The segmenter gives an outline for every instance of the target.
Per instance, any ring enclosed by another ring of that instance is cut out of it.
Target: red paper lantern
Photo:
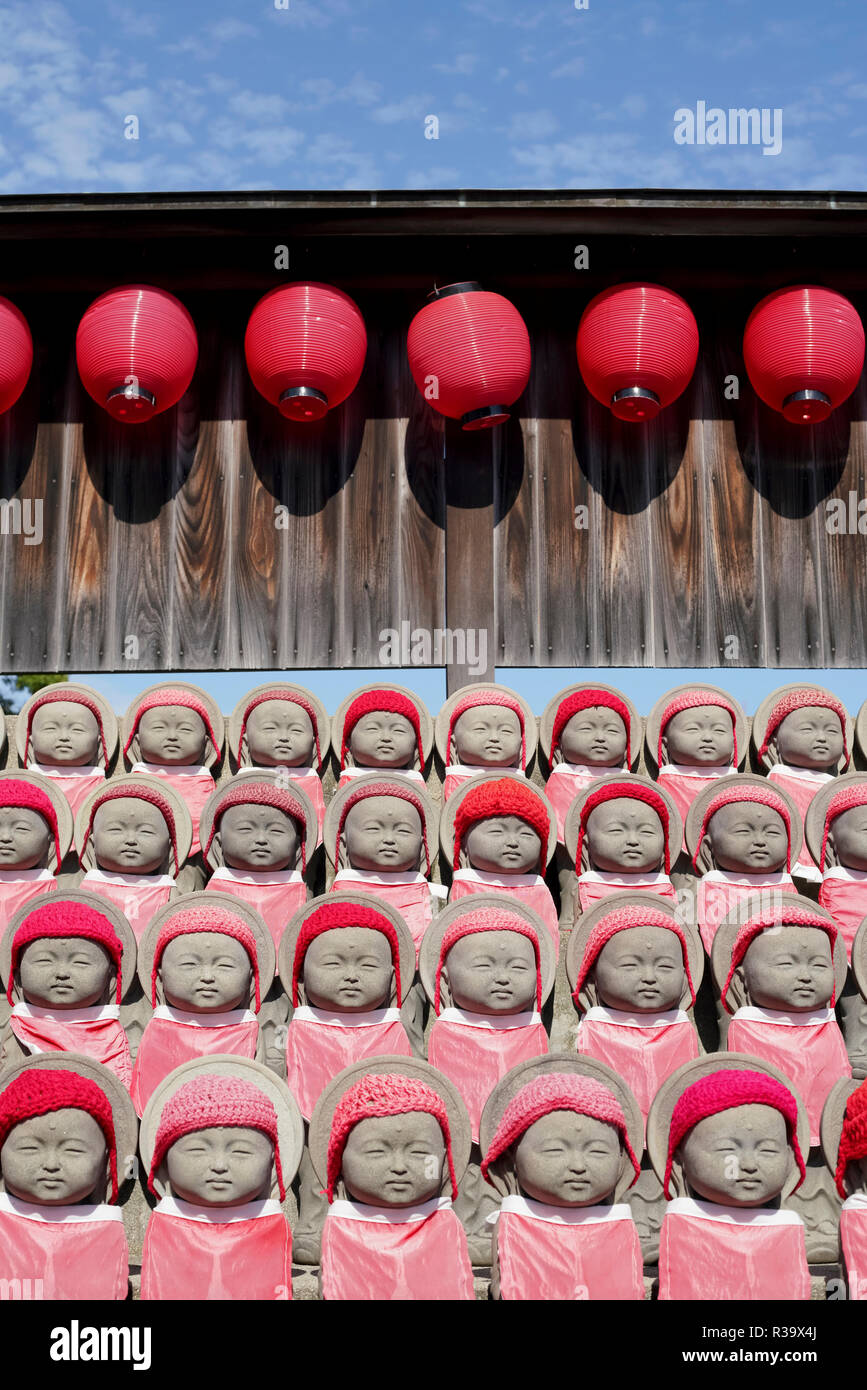
[[[332,285],[315,282],[294,282],[271,290],[254,306],[245,334],[245,352],[249,373],[257,390],[288,419],[305,423],[320,419],[349,396],[359,381],[367,351],[367,336],[362,314],[351,297]]]
[[[528,330],[516,308],[503,296],[482,290],[477,282],[463,282],[432,291],[428,303],[414,318],[408,330],[407,349],[411,372],[418,389],[440,414],[460,421],[464,430],[481,430],[501,423],[509,418],[509,408],[525,390],[532,365]]]
[[[32,338],[26,319],[19,309],[7,299],[0,295],[0,414],[13,406],[22,393],[30,375],[33,358]]]
[[[116,419],[130,423],[144,422],[175,405],[188,388],[196,366],[198,351],[197,336],[192,318],[180,301],[167,291],[152,286],[137,284],[115,288],[99,296],[89,307],[80,321],[76,338],[76,355],[80,376],[89,395]]]
[[[698,329],[690,307],[678,294],[659,285],[631,282],[606,289],[594,297],[586,307],[579,324],[576,343],[579,370],[590,393],[621,420],[643,422],[651,419],[683,393],[694,372],[698,351]]]
[[[823,287],[802,285],[775,291],[760,301],[749,316],[744,334],[743,353],[748,376],[758,396],[792,423],[815,423],[823,420],[856,389],[865,358],[865,331],[856,309],[844,296]]]

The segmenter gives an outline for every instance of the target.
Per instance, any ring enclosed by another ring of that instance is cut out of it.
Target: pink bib
[[[152,916],[171,899],[175,886],[175,880],[169,875],[129,875],[93,869],[84,874],[80,889],[101,895],[112,902],[123,912],[133,930],[138,944]]]
[[[300,872],[296,870],[270,875],[265,870],[261,875],[222,867],[216,870],[206,885],[206,890],[225,892],[238,897],[259,912],[270,932],[276,949],[287,924],[296,911],[305,904],[307,892],[306,885]]]
[[[291,1230],[276,1201],[261,1201],[230,1209],[238,1215],[226,1221],[227,1209],[215,1211],[169,1197],[162,1199],[150,1217],[144,1237],[141,1282],[141,1300],[260,1301],[291,1301]]]
[[[677,764],[668,763],[661,766],[658,771],[658,780],[660,788],[668,793],[678,810],[685,827],[687,814],[693,802],[701,791],[714,785],[720,778],[736,774],[738,769],[733,765],[704,769],[693,769]],[[687,848],[684,841],[682,848]]]
[[[639,874],[629,875],[616,875],[593,870],[589,870],[577,876],[578,898],[581,912],[586,912],[597,902],[615,893],[631,890],[656,893],[658,896],[677,903],[676,890],[667,875],[661,872],[648,876]]]
[[[454,871],[449,901],[453,902],[471,894],[492,892],[512,896],[524,905],[537,913],[549,929],[556,952],[559,952],[559,929],[556,906],[543,877],[537,874],[496,874],[465,868]]]
[[[471,1121],[473,1142],[478,1142],[481,1114],[490,1093],[508,1071],[519,1063],[548,1054],[548,1038],[538,1013],[522,1013],[510,1017],[489,1018],[454,1008],[445,1008],[434,1023],[428,1041],[428,1061],[446,1075],[457,1087],[467,1107]]]
[[[142,1115],[145,1105],[156,1087],[169,1072],[186,1061],[213,1054],[230,1054],[255,1059],[259,1024],[248,1010],[235,1010],[216,1015],[194,1015],[164,1006],[159,1006],[147,1024],[140,1042],[132,1074],[131,1096],[138,1115]],[[208,1020],[204,1025],[194,1022],[199,1018]]]
[[[459,764],[448,764],[445,768],[445,776],[443,786],[443,801],[447,801],[454,791],[475,776],[488,771],[502,772],[523,777],[527,776],[524,770],[513,766],[505,769],[495,769],[482,766],[474,766]]]
[[[329,1301],[468,1301],[474,1299],[473,1278],[464,1230],[446,1199],[435,1199],[415,1209],[418,1219],[409,1219],[410,1214],[343,1201],[334,1201],[328,1211],[323,1228],[321,1274],[322,1298]]]
[[[16,912],[28,902],[40,896],[57,890],[57,880],[49,869],[18,871],[11,870],[0,871],[0,936],[4,932],[9,922]]]
[[[75,1302],[86,1300],[124,1301],[128,1293],[129,1253],[120,1209],[107,1205],[44,1207],[21,1201],[5,1193],[0,1194],[0,1283],[11,1290],[4,1297]]]
[[[697,911],[700,934],[706,950],[710,955],[714,936],[721,922],[731,911],[751,893],[761,892],[766,906],[770,909],[777,905],[779,893],[798,893],[790,874],[782,872],[767,875],[737,874],[713,869],[699,880],[697,890]]]
[[[105,1065],[115,1074],[126,1088],[131,1087],[132,1065],[128,1040],[119,1020],[118,1005],[97,1006],[82,1009],[48,1010],[21,1002],[14,1006],[10,1019],[12,1032],[28,1053],[36,1054],[57,1051],[80,1052]]]
[[[682,1064],[700,1056],[697,1033],[685,1012],[679,1009],[652,1016],[625,1013],[596,1005],[587,1011],[578,1026],[576,1045],[577,1052],[609,1065],[624,1079],[634,1094],[645,1121],[652,1101],[663,1082]]]
[[[558,839],[562,845],[565,841],[565,823],[568,812],[576,797],[583,793],[593,781],[603,777],[623,776],[624,767],[612,768],[596,768],[591,765],[575,764],[564,761],[556,765],[552,770],[544,789],[547,798],[554,808],[556,814]]]
[[[338,870],[330,891],[348,891],[368,893],[383,900],[401,914],[412,935],[416,950],[416,960],[422,938],[433,917],[431,886],[423,874],[385,874],[350,869]]]
[[[192,817],[193,833],[190,854],[194,855],[200,851],[199,826],[200,817],[205,804],[215,789],[214,779],[210,771],[203,766],[191,766],[165,767],[137,761],[132,768],[133,773],[145,772],[152,776],[163,778],[186,804]]]
[[[726,1047],[728,1051],[747,1053],[778,1067],[791,1081],[804,1103],[809,1120],[811,1145],[819,1144],[821,1113],[829,1092],[837,1081],[853,1075],[842,1034],[831,1008],[821,1009],[806,1015],[791,1014],[748,1006],[737,1010],[729,1025]]]
[[[854,938],[862,921],[867,914],[867,873],[838,867],[825,871],[818,895],[819,904],[830,912],[844,940],[850,965]]]
[[[840,1238],[848,1279],[848,1300],[853,1301],[867,1301],[867,1198],[862,1194],[855,1194],[844,1201],[840,1215]]]
[[[38,763],[32,759],[28,764],[29,769],[51,778],[52,783],[64,794],[74,817],[92,791],[105,780],[105,772],[100,766],[87,766],[79,768],[68,768],[63,770]]]
[[[366,774],[379,772],[398,775],[405,778],[423,788],[425,787],[425,780],[422,774],[415,769],[395,768],[360,767],[347,767],[341,771],[337,787],[338,791],[357,777]]]
[[[776,764],[768,771],[768,780],[788,792],[794,801],[802,819],[806,818],[807,811],[815,795],[831,778],[831,774],[811,774],[810,769],[795,769],[785,764]],[[810,852],[805,839],[797,863],[799,867],[816,870],[816,862]]]
[[[386,1008],[362,1014],[340,1014],[302,1006],[296,1009],[287,1029],[287,1083],[299,1105],[304,1118],[309,1120],[322,1090],[343,1068],[361,1060],[386,1055],[412,1056],[412,1049],[397,1008]]]
[[[807,1264],[803,1221],[794,1213],[784,1210],[729,1208],[681,1197],[670,1203],[662,1221],[659,1257],[659,1297],[660,1301],[810,1300],[810,1277]]]
[[[497,1220],[497,1256],[500,1280],[500,1297],[504,1300],[547,1301],[597,1300],[636,1301],[644,1298],[642,1258],[638,1235],[629,1206],[623,1203],[609,1207],[559,1208],[517,1196],[505,1197]]]

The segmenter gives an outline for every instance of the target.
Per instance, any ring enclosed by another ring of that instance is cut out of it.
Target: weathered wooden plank
[[[487,663],[483,670],[470,673],[468,661],[453,660],[446,667],[447,690],[449,694],[468,682],[493,680],[496,662],[495,643],[496,625],[494,535],[498,489],[495,479],[498,446],[494,431],[463,432],[457,424],[449,421],[446,427],[446,625],[449,632],[463,632],[465,647],[471,629],[477,645],[485,633]]]

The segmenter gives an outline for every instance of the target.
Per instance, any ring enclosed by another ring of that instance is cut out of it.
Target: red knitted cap
[[[0,1150],[14,1127],[29,1119],[65,1109],[78,1109],[90,1114],[102,1130],[108,1151],[111,1183],[111,1202],[117,1201],[118,1187],[116,1142],[111,1104],[106,1094],[96,1082],[69,1069],[32,1068],[18,1074],[0,1093]]]
[[[540,797],[530,784],[524,784],[513,778],[489,778],[463,796],[456,810],[454,820],[454,838],[453,869],[459,868],[462,842],[469,829],[479,821],[499,816],[514,815],[529,824],[541,838],[540,865],[543,869],[546,862],[550,823],[549,815]]]
[[[66,701],[84,706],[93,714],[97,724],[99,737],[103,752],[103,759],[107,768],[109,755],[104,732],[101,707],[94,699],[80,692],[68,690],[63,683],[58,683],[37,696],[28,712],[24,750],[24,761],[27,765],[33,718],[37,710],[46,704],[62,701]]]
[[[521,768],[526,770],[526,740],[524,712],[520,702],[514,697],[503,692],[487,691],[467,695],[458,700],[452,709],[446,742],[446,750],[447,756],[457,719],[464,713],[479,706],[499,706],[512,710],[518,718],[521,735]]]
[[[840,720],[843,738],[844,762],[849,763],[849,753],[847,745],[846,730],[847,712],[842,703],[830,693],[807,688],[791,691],[782,697],[773,707],[769,715],[765,735],[759,751],[759,757],[763,757],[767,753],[770,741],[783,719],[791,713],[802,708],[814,706],[832,710]]]
[[[236,753],[236,762],[240,763],[242,746],[247,724],[251,713],[258,705],[271,700],[285,701],[297,705],[308,714],[313,728],[318,768],[322,767],[322,755],[316,709],[313,704],[298,692],[290,689],[275,689],[258,695],[248,702],[243,711]]]
[[[730,716],[732,721],[733,743],[733,765],[738,767],[737,728],[736,712],[731,702],[721,695],[708,691],[695,690],[681,693],[668,703],[661,716],[657,751],[657,766],[662,766],[662,741],[667,724],[674,715],[685,710],[705,706],[713,706],[723,708]]]
[[[863,1082],[848,1098],[839,1144],[837,1165],[835,1175],[837,1189],[841,1197],[845,1200],[847,1195],[843,1182],[847,1165],[851,1162],[867,1157],[867,1082]]]
[[[176,829],[173,810],[169,801],[159,789],[143,784],[134,787],[128,784],[116,786],[109,782],[104,790],[100,791],[93,802],[81,845],[81,854],[83,858],[91,834],[96,812],[103,804],[112,800],[128,797],[142,800],[156,807],[161,813],[169,831],[176,877],[180,868]]]
[[[53,835],[58,872],[61,864],[58,821],[55,808],[50,798],[42,789],[27,781],[14,778],[0,779],[0,806],[28,809],[37,812],[47,821]]]
[[[126,743],[123,750],[125,756],[137,732],[142,715],[149,710],[164,706],[178,706],[191,709],[201,717],[215,753],[219,753],[218,741],[212,727],[209,712],[204,702],[192,692],[179,689],[162,689],[150,692],[137,706]]]
[[[640,1164],[631,1145],[622,1108],[613,1092],[596,1078],[578,1074],[544,1073],[527,1083],[507,1105],[495,1134],[481,1164],[482,1175],[487,1179],[489,1166],[514,1144],[535,1123],[546,1115],[558,1111],[571,1111],[612,1125],[618,1132],[623,1146],[632,1164],[635,1175],[631,1187],[640,1175]]]
[[[575,872],[580,875],[583,843],[590,814],[598,806],[608,801],[622,797],[639,800],[651,807],[658,815],[663,826],[665,848],[664,855],[664,866],[666,875],[670,872],[670,856],[669,813],[668,807],[661,794],[654,789],[638,783],[610,779],[590,793],[582,806],[576,850]]]
[[[428,846],[425,807],[422,798],[416,790],[408,784],[384,782],[362,783],[350,792],[342,806],[336,833],[335,860],[339,858],[340,843],[347,815],[350,809],[359,802],[371,797],[382,796],[396,797],[406,801],[416,808],[420,818],[426,866],[425,873],[429,876],[431,869],[431,860]]]
[[[228,808],[246,804],[266,805],[281,810],[295,820],[300,835],[302,872],[306,874],[306,836],[307,822],[304,808],[299,798],[290,790],[281,788],[269,781],[258,781],[252,777],[246,776],[230,785],[220,797],[207,841],[203,848],[203,854],[207,856],[222,816]]]
[[[402,1005],[402,991],[400,969],[400,947],[396,929],[387,916],[374,908],[341,901],[322,904],[306,918],[297,939],[293,963],[292,982],[292,1000],[294,1008],[299,1006],[298,988],[306,954],[313,940],[329,930],[354,927],[368,928],[380,932],[387,940],[390,946],[395,977],[397,1007]]]
[[[500,908],[484,907],[466,913],[447,926],[441,941],[439,960],[436,968],[434,1008],[436,1014],[440,1013],[441,973],[448,954],[457,941],[469,935],[483,932],[506,931],[520,934],[528,939],[533,947],[536,966],[536,1009],[541,1012],[542,1000],[541,959],[538,935],[530,924],[516,913]]]
[[[74,901],[52,901],[52,894],[47,901],[32,909],[15,932],[11,946],[9,978],[7,984],[7,999],[11,1005],[13,980],[22,952],[31,942],[44,938],[66,938],[79,937],[93,941],[105,949],[115,964],[117,976],[116,1003],[120,1005],[122,994],[121,966],[123,946],[109,918],[86,904]]]
[[[726,1069],[709,1073],[686,1088],[679,1098],[672,1113],[667,1160],[663,1185],[665,1198],[670,1198],[669,1186],[674,1154],[684,1137],[703,1119],[730,1109],[749,1104],[769,1105],[779,1111],[785,1119],[789,1138],[800,1174],[796,1190],[805,1179],[806,1170],[797,1135],[797,1104],[791,1092],[776,1079],[762,1072],[747,1070]]]
[[[269,1097],[255,1085],[239,1077],[207,1074],[198,1076],[180,1086],[165,1103],[156,1133],[147,1189],[155,1194],[154,1178],[169,1148],[184,1135],[203,1129],[215,1127],[240,1127],[260,1130],[273,1143],[280,1200],[285,1200],[285,1189],[280,1157],[277,1112]]]
[[[445,1140],[453,1197],[458,1197],[447,1108],[443,1099],[432,1087],[419,1080],[400,1074],[382,1073],[366,1075],[344,1093],[334,1110],[327,1154],[327,1195],[329,1203],[333,1202],[335,1185],[340,1175],[343,1153],[351,1130],[362,1120],[418,1112],[431,1114],[438,1120]]]
[[[727,1012],[732,1012],[727,1003],[727,996],[735,971],[743,959],[752,941],[765,930],[785,926],[796,926],[817,928],[825,932],[830,940],[833,966],[833,954],[838,932],[835,923],[806,907],[798,906],[795,894],[785,895],[781,897],[791,897],[794,901],[760,911],[750,918],[739,930],[732,949],[731,965],[721,993],[721,1000]],[[831,1007],[835,1005],[836,987],[831,999]]]
[[[362,717],[371,712],[378,711],[399,714],[408,719],[415,733],[420,766],[424,766],[424,757],[419,714],[415,703],[407,696],[387,688],[378,690],[365,692],[354,699],[346,711],[340,755],[340,769],[343,770],[348,743],[352,730]]]
[[[819,870],[824,871],[828,838],[833,820],[842,813],[855,807],[867,804],[867,783],[857,783],[840,789],[830,798],[826,809],[819,865]]]
[[[711,817],[724,806],[737,802],[753,802],[775,810],[783,819],[787,834],[786,871],[791,872],[791,821],[789,808],[782,796],[770,786],[762,787],[752,784],[742,786],[732,786],[719,791],[709,802],[703,818],[692,860],[693,867],[698,872],[698,858]]]
[[[681,948],[685,972],[691,995],[690,1007],[695,1005],[695,991],[690,970],[688,945],[684,930],[672,917],[657,909],[634,906],[626,906],[613,909],[600,918],[589,934],[572,998],[578,1008],[579,993],[604,946],[620,931],[644,927],[659,927],[670,932],[678,938]]]
[[[607,707],[619,715],[625,727],[627,740],[626,751],[626,767],[631,766],[631,719],[628,706],[621,698],[607,691],[596,689],[573,692],[562,701],[558,707],[554,721],[551,740],[551,756],[559,744],[563,729],[573,715],[587,708],[600,707]]]
[[[242,918],[221,907],[182,907],[166,921],[159,932],[154,950],[151,978],[151,996],[152,1008],[157,1006],[156,987],[158,970],[162,955],[169,942],[179,936],[194,933],[212,932],[230,936],[243,946],[249,957],[253,970],[255,985],[255,1013],[260,1009],[260,987],[256,937]]]

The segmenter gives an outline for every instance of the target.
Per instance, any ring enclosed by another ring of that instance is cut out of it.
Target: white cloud
[[[433,65],[436,71],[449,75],[462,75],[467,76],[472,75],[479,61],[478,55],[472,52],[462,52],[457,54],[451,63],[437,63]]]
[[[585,69],[585,60],[581,57],[576,57],[560,65],[552,71],[550,75],[552,78],[573,77],[578,77],[582,75]]]

